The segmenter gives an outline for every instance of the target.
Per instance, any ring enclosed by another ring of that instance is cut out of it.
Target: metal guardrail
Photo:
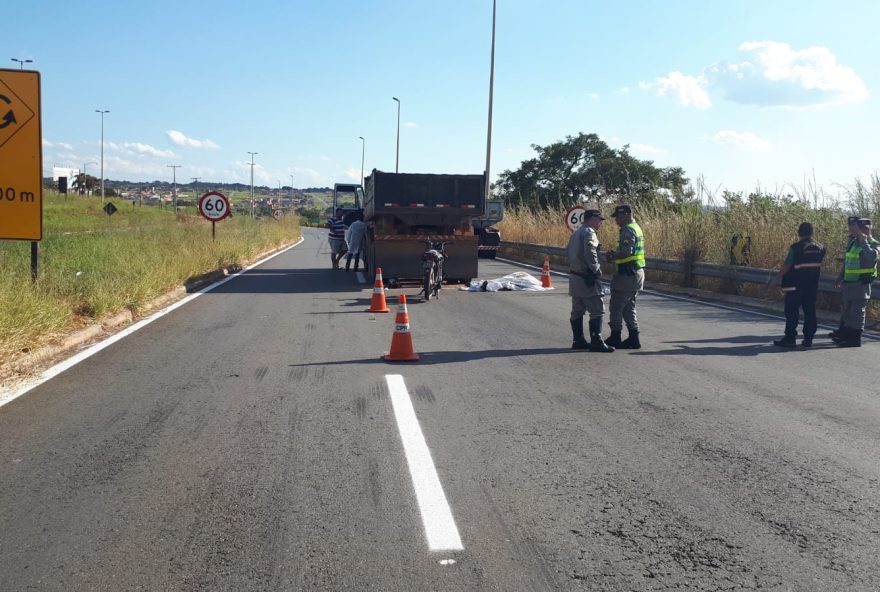
[[[702,277],[708,277],[738,282],[768,285],[778,272],[770,269],[699,262],[693,262],[688,270],[684,261],[647,257],[646,262],[648,269]],[[515,249],[523,252],[562,257],[567,257],[567,249],[562,247],[505,241],[501,241],[499,248]],[[825,276],[820,279],[818,291],[838,294],[841,290],[833,286],[835,278]],[[872,294],[872,300],[880,300],[880,290],[874,290]]]

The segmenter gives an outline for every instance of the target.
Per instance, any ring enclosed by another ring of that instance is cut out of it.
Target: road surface
[[[644,349],[607,355],[571,351],[565,278],[554,276],[555,291],[540,293],[471,293],[444,289],[439,300],[426,303],[406,288],[417,364],[388,364],[379,359],[392,340],[395,313],[368,315],[372,278],[360,285],[353,274],[332,270],[324,232],[306,229],[305,242],[158,319],[0,409],[0,589],[5,591],[498,590],[708,591],[725,590],[869,591],[880,587],[880,395],[865,385],[876,384],[880,344],[870,341],[862,349],[835,349],[823,338],[812,351],[784,351],[769,344],[782,331],[782,321],[646,293],[638,300]],[[499,261],[481,260],[481,278],[498,277],[518,268]]]

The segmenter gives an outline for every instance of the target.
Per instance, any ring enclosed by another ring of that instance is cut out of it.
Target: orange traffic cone
[[[387,362],[395,362],[416,361],[420,360],[418,354],[414,352],[413,347],[408,314],[406,304],[406,298],[405,294],[400,294],[395,323],[395,330],[392,339],[390,351],[383,354],[383,359]]]
[[[550,275],[549,256],[545,255],[541,277],[541,283],[543,288],[548,289],[553,288]]]
[[[366,312],[374,312],[386,313],[390,312],[386,302],[385,291],[383,284],[382,272],[381,268],[377,268],[374,288],[370,307]]]

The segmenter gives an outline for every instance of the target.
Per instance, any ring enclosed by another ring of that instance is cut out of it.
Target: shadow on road
[[[676,348],[657,351],[632,351],[631,354],[637,356],[714,356],[737,357],[753,357],[764,354],[796,354],[814,350],[837,349],[833,344],[813,346],[810,350],[800,347],[793,349],[781,348],[772,344],[772,340],[764,336],[759,344],[751,341],[744,342],[751,344],[732,347],[692,347],[685,345],[680,345]],[[730,340],[704,340],[709,342],[716,341],[723,341],[727,342]],[[693,343],[700,343],[703,341],[697,341]]]
[[[448,364],[485,359],[543,355],[555,355],[566,353],[583,356],[587,354],[583,351],[575,350],[565,347],[563,348],[543,348],[521,349],[470,351],[450,351],[418,352],[420,359],[416,364],[421,365]],[[330,366],[356,364],[387,363],[379,356],[371,358],[297,364],[290,364],[289,367]],[[405,365],[411,364],[411,363],[399,363]]]

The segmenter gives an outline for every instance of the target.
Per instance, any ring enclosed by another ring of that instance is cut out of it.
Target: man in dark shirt
[[[785,294],[785,308],[786,324],[784,338],[773,342],[777,347],[795,348],[800,309],[803,309],[804,320],[802,346],[811,348],[813,338],[817,329],[816,310],[816,301],[821,270],[821,265],[826,253],[825,247],[813,239],[813,225],[805,221],[798,228],[799,241],[790,246],[787,256],[779,273],[779,280],[782,290]]]

